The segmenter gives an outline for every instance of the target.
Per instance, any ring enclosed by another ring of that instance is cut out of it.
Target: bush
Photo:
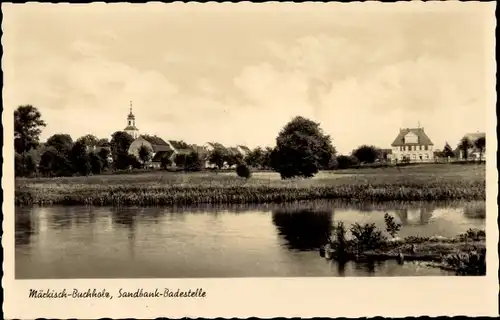
[[[452,269],[456,271],[457,275],[469,276],[486,275],[486,250],[487,249],[483,248],[478,250],[463,251],[456,253],[450,254],[445,257],[445,261]]]
[[[395,238],[401,227],[401,225],[395,222],[393,217],[386,213],[384,216],[385,223],[387,232],[391,235],[391,237]]]
[[[251,173],[249,168],[245,165],[243,164],[237,165],[236,172],[239,177],[245,178],[247,179],[251,177]]]
[[[372,250],[380,247],[382,243],[386,240],[381,231],[377,230],[377,229],[374,223],[370,224],[361,225],[358,223],[356,223],[351,226],[351,233],[354,238],[355,243],[359,253],[366,250]]]
[[[336,160],[337,160],[337,168],[340,169],[346,169],[354,167],[359,165],[359,161],[356,157],[352,156],[339,155]]]

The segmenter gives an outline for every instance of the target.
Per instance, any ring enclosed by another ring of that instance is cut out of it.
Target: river
[[[369,264],[349,263],[341,265],[321,258],[317,249],[325,242],[334,222],[342,221],[349,225],[353,223],[374,223],[384,230],[384,213],[390,213],[402,226],[399,236],[454,236],[473,228],[485,229],[485,202],[451,203],[344,203],[320,201],[281,205],[227,206],[122,208],[73,206],[31,207],[15,207],[15,275],[17,279],[108,278],[188,278],[211,277],[296,277],[319,276],[402,276],[451,275],[445,271],[412,263],[399,265],[395,262],[388,262]]]

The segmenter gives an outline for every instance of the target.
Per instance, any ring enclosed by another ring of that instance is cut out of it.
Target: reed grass
[[[15,192],[15,204],[20,205],[52,205],[56,204],[69,205],[94,205],[101,206],[136,205],[140,206],[157,205],[230,204],[257,203],[277,203],[321,199],[336,199],[352,201],[422,201],[485,200],[485,172],[484,165],[470,166],[446,165],[426,166],[418,167],[365,169],[355,174],[341,171],[331,172],[322,172],[312,179],[279,180],[279,174],[268,172],[255,172],[250,180],[237,177],[236,173],[215,173],[211,172],[187,173],[155,172],[156,173],[108,175],[83,177],[16,179]]]

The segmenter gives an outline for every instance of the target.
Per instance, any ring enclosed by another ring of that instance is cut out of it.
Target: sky
[[[41,136],[42,141],[56,133],[69,133],[74,139],[88,133],[107,139],[113,132],[125,129],[130,100],[141,133],[154,134],[169,140],[176,139],[198,144],[215,141],[228,145],[272,146],[280,129],[295,116],[303,116],[318,122],[340,153],[349,153],[359,145],[369,144],[388,149],[401,128],[422,126],[437,148],[442,148],[446,140],[454,147],[466,132],[486,132],[486,114],[495,108],[487,98],[494,86],[491,81],[494,35],[491,20],[495,12],[491,4],[427,5],[411,7],[407,2],[383,5],[324,3],[296,4],[117,4],[55,5],[47,4],[1,5],[4,15],[3,32],[4,107],[15,109],[18,105],[30,104],[38,108],[47,124]]]

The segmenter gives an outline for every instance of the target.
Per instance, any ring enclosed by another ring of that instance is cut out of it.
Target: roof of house
[[[189,148],[189,145],[183,141],[169,140],[170,144],[176,149],[184,149]]]
[[[156,153],[162,151],[172,151],[170,145],[161,138],[157,136],[143,135],[139,136],[153,145],[152,146],[154,152]]]
[[[400,131],[398,135],[391,145],[392,146],[396,146],[417,145],[433,145],[432,141],[429,138],[424,131],[423,128],[406,128],[404,129],[400,129]],[[418,138],[418,143],[405,143],[404,138],[410,132],[414,133]]]
[[[214,148],[218,148],[225,149],[225,147],[221,144],[217,142],[208,142],[207,144],[213,147]]]
[[[239,154],[240,154],[240,152],[238,148],[236,147],[230,147],[226,149],[228,150],[228,151],[234,155]]]
[[[242,145],[237,146],[243,150],[243,151],[248,153],[251,152],[250,148],[247,148],[249,147]]]
[[[469,139],[469,140],[473,142],[479,139],[480,138],[485,138],[485,133],[483,132],[478,132],[474,133],[468,133],[463,136]]]
[[[139,130],[136,126],[130,125],[128,125],[124,130],[124,131]]]

